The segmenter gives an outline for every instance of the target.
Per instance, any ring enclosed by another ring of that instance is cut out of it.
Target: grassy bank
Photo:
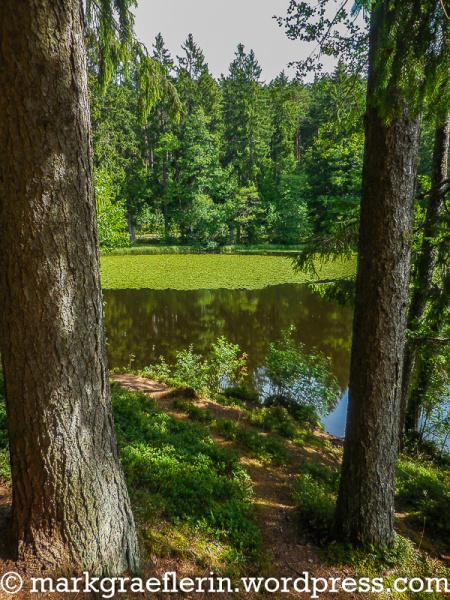
[[[173,255],[141,255],[103,256],[101,260],[102,284],[105,289],[138,289],[142,288],[190,290],[195,289],[258,289],[277,284],[304,283],[311,281],[311,276],[295,272],[292,261],[287,257],[254,255],[175,254]],[[348,260],[340,260],[322,265],[317,261],[318,280],[332,280],[351,277],[356,271],[356,258]]]
[[[169,254],[204,254],[205,250],[195,246],[172,244],[174,245],[155,244],[138,242],[133,246],[115,249],[108,252],[108,255],[146,255]],[[215,254],[240,254],[281,255],[290,255],[295,254],[302,250],[304,246],[300,244],[294,245],[260,244],[252,245],[229,245],[218,248],[210,253]]]

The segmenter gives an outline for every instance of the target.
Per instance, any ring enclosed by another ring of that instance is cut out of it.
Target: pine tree
[[[269,159],[271,134],[270,125],[270,115],[267,94],[260,81],[262,70],[252,49],[248,54],[241,43],[237,49],[235,57],[230,66],[228,76],[222,78],[221,86],[223,91],[224,151],[225,164],[232,166],[241,186],[255,185]]]
[[[0,145],[3,154],[0,163],[0,287],[1,351],[4,367],[13,489],[13,527],[18,558],[51,570],[118,575],[138,567],[138,546],[129,498],[118,455],[111,407],[103,323],[92,170],[91,133],[84,42],[84,20],[79,0],[60,2],[31,0],[19,3],[10,0],[0,2],[0,64]]]

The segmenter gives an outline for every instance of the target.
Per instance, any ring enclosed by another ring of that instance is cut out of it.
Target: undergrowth
[[[382,548],[368,547],[360,548],[334,540],[332,535],[335,506],[339,483],[339,472],[336,468],[314,463],[308,463],[303,466],[294,486],[294,494],[299,522],[299,527],[321,546],[321,555],[330,565],[351,566],[355,571],[357,577],[379,577],[383,574],[385,588],[393,590],[393,583],[395,579],[403,577],[414,578],[449,578],[450,570],[441,562],[421,552],[413,542],[397,534],[391,547]],[[438,481],[434,467],[417,465],[403,458],[399,462],[397,487],[398,499],[415,505],[421,510],[428,513],[436,524],[447,524],[444,503],[445,495],[448,491],[448,482]],[[381,594],[382,598],[390,599],[399,598],[414,600],[436,600],[443,597],[441,593],[428,591],[397,593],[393,591]],[[443,511],[440,521],[436,514],[432,515],[433,503],[422,502],[423,498],[433,496]]]
[[[206,561],[210,568],[226,568],[232,571],[260,560],[260,533],[253,519],[251,508],[252,489],[249,477],[241,465],[236,454],[215,444],[204,427],[197,423],[179,421],[157,409],[154,403],[144,394],[126,392],[114,384],[113,389],[113,404],[121,456],[144,541],[150,554],[160,551],[177,553],[183,546],[178,543],[182,537],[199,563]]]
[[[405,456],[399,460],[397,467],[397,473],[396,490],[398,501],[402,508],[406,512],[410,521],[423,528],[424,533],[448,542],[450,538],[450,467],[442,465],[438,465],[428,460],[422,460],[417,457],[413,459]]]

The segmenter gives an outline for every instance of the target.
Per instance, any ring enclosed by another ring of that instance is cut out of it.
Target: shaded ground
[[[224,438],[212,427],[209,432],[216,444],[231,447],[239,453],[240,461],[250,476],[254,490],[254,501],[255,516],[263,537],[263,555],[267,557],[262,572],[255,574],[260,577],[299,578],[306,570],[312,577],[343,578],[356,575],[351,568],[333,567],[324,562],[315,549],[298,529],[292,494],[292,484],[303,463],[315,461],[331,465],[340,463],[340,442],[320,432],[315,433],[310,444],[300,447],[287,440],[285,444],[288,452],[288,458],[284,464],[268,464],[255,458],[239,443]],[[177,419],[186,420],[189,416],[174,407],[174,400],[188,400],[200,408],[206,409],[217,419],[243,421],[243,412],[237,408],[229,407],[204,399],[198,401],[186,390],[174,390],[162,384],[132,375],[114,375],[113,379],[127,390],[143,392],[155,400],[159,408]],[[154,555],[144,556],[143,577],[162,577],[164,573],[175,571],[179,577],[206,577],[210,575],[209,567],[201,566],[191,559],[176,553],[172,557]],[[23,567],[12,560],[8,532],[9,515],[11,498],[9,488],[0,487],[0,575],[10,571],[24,573]],[[248,598],[253,600],[256,596],[272,598],[310,598],[310,595],[291,591],[290,593],[256,594],[235,593],[231,594],[145,594],[149,598],[226,598]],[[370,598],[370,594],[342,593],[323,594],[323,598],[349,599]],[[94,595],[78,594],[47,594],[44,596],[57,600],[70,597],[79,600],[98,597]],[[14,597],[20,600],[36,598],[37,594],[23,593],[13,596],[0,592],[0,600]],[[117,598],[132,598],[132,595],[116,595]],[[324,438],[329,444],[323,444]]]
[[[297,578],[305,571],[316,577],[344,577],[350,575],[350,570],[332,568],[324,563],[298,529],[295,517],[295,508],[292,498],[292,484],[301,464],[319,459],[323,462],[334,463],[339,460],[339,453],[323,451],[319,452],[314,447],[301,449],[288,441],[289,459],[285,465],[268,465],[248,455],[244,449],[211,430],[211,436],[220,445],[235,446],[240,455],[240,462],[244,465],[252,480],[254,491],[254,501],[256,518],[262,533],[264,549],[269,560],[266,571],[257,575],[268,577],[284,577]],[[175,418],[184,419],[188,417],[173,408],[173,399],[179,397],[180,392],[140,377],[126,374],[113,376],[114,380],[127,390],[149,393],[157,402],[160,408]],[[195,406],[207,409],[217,418],[223,418],[231,420],[242,420],[242,412],[238,409],[224,406],[209,400],[195,400]],[[155,567],[159,574],[172,569],[190,576],[200,574],[197,567],[192,564],[187,565],[180,561],[156,561]],[[271,598],[310,598],[309,594],[293,592],[267,595]],[[343,594],[333,594],[333,598],[364,598],[364,594]],[[326,438],[340,446],[340,441],[318,432],[317,436]],[[231,594],[230,598],[244,597],[251,598],[251,594]],[[229,597],[225,593],[219,597]],[[217,597],[217,593],[210,598]]]

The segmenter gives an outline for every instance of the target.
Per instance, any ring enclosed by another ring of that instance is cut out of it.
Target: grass
[[[311,282],[311,277],[303,273],[295,273],[291,259],[282,256],[194,254],[175,254],[171,255],[142,255],[102,256],[101,262],[102,284],[105,289],[173,289],[182,290],[205,289],[259,289],[273,285]],[[348,260],[339,260],[323,265],[318,264],[317,268],[320,280],[333,280],[347,278],[353,275],[356,269],[356,258]]]
[[[112,250],[107,253],[109,255],[145,255],[168,254],[180,254],[205,253],[205,250],[195,246],[182,245],[147,244],[139,241],[136,245]],[[229,245],[221,247],[214,251],[214,254],[279,254],[283,255],[296,254],[304,248],[304,245],[253,244],[255,245]]]

